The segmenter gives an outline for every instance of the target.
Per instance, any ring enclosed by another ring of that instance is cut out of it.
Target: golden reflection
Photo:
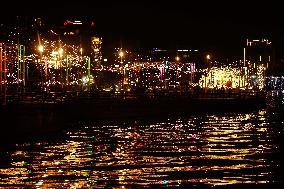
[[[272,162],[266,155],[271,153],[278,147],[269,142],[273,137],[272,127],[267,119],[267,112],[263,110],[256,113],[241,114],[196,116],[184,119],[169,120],[152,124],[125,123],[121,125],[108,125],[98,124],[90,126],[83,126],[75,131],[67,131],[66,135],[70,138],[63,142],[51,143],[46,142],[16,145],[17,149],[9,154],[11,162],[8,167],[0,168],[1,179],[0,184],[9,186],[22,184],[27,187],[52,188],[104,188],[113,184],[113,188],[123,188],[130,184],[145,186],[152,184],[167,186],[178,186],[184,183],[203,183],[212,185],[223,185],[241,183],[267,183],[272,173]],[[172,178],[171,174],[184,175]],[[221,170],[224,177],[218,177]],[[195,175],[200,175],[198,179]],[[207,178],[208,173],[211,177]]]

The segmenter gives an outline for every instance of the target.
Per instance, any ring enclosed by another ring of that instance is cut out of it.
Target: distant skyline
[[[241,0],[235,1],[179,1],[177,0],[169,2],[161,1],[117,1],[113,2],[107,1],[86,1],[68,2],[51,0],[46,2],[38,3],[31,2],[23,3],[19,2],[18,6],[14,7],[14,13],[18,11],[22,15],[29,15],[33,14],[42,17],[47,21],[58,25],[63,24],[63,20],[73,18],[83,19],[86,18],[95,20],[95,28],[98,34],[102,36],[105,42],[117,41],[120,40],[127,45],[137,45],[143,47],[179,47],[191,45],[197,47],[213,48],[225,50],[229,48],[233,49],[237,49],[241,48],[243,40],[248,37],[267,37],[272,38],[273,43],[284,43],[284,19],[279,3]],[[1,16],[0,22],[9,22],[9,16]]]

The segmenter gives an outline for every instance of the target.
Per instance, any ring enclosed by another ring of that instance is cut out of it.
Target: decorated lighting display
[[[83,85],[93,83],[95,79],[90,72],[108,71],[115,72],[123,76],[122,83],[130,88],[140,86],[153,89],[156,88],[180,88],[182,83],[190,86],[194,86],[198,85],[202,88],[219,88],[223,87],[225,88],[258,89],[263,90],[265,83],[265,68],[264,64],[258,65],[249,62],[247,67],[227,66],[207,68],[205,69],[195,69],[195,63],[182,63],[175,58],[174,63],[166,60],[157,62],[145,60],[127,61],[127,57],[131,52],[119,49],[117,55],[118,62],[124,61],[115,67],[116,64],[108,66],[104,65],[97,67],[91,67],[90,57],[84,56],[82,47],[74,45],[67,44],[60,40],[53,41],[42,39],[40,46],[35,40],[33,44],[34,48],[31,54],[24,57],[22,50],[20,51],[18,46],[14,44],[7,47],[6,51],[7,61],[7,82],[12,83],[18,83],[23,81],[22,73],[24,69],[20,66],[25,62],[30,65],[33,64],[44,79],[44,85],[48,86],[57,84],[68,85]],[[204,73],[196,84],[194,81],[197,73]],[[26,65],[25,69],[28,73],[28,66]]]
[[[155,62],[151,61],[133,61],[135,62],[128,63],[117,68],[113,70],[122,73],[124,69],[124,80],[127,80],[127,84],[131,87],[142,87],[146,89],[154,89],[154,88],[158,89],[167,88],[171,86],[174,88],[180,87],[180,84],[183,83],[191,84],[192,80],[191,78],[195,71],[195,63],[184,63],[164,61]]]
[[[56,33],[56,40],[47,37],[47,35],[37,33],[37,36],[33,35],[32,32],[18,32],[23,29],[15,27],[7,36],[7,43],[1,43],[1,67],[1,84],[8,84],[7,89],[11,88],[12,83],[20,86],[29,80],[32,87],[39,86],[46,87],[54,85],[61,85],[62,87],[65,85],[85,85],[87,79],[89,85],[94,82],[94,77],[92,76],[94,68],[91,65],[90,56],[84,55],[82,46],[69,44],[68,40],[63,42]],[[97,53],[101,53],[98,44],[94,50]],[[50,30],[54,37],[54,32]],[[101,43],[101,39],[99,39],[100,45]],[[5,64],[6,68],[3,68]]]
[[[41,45],[34,52],[34,57],[36,57],[35,63],[39,71],[40,70],[45,70],[44,74],[46,78],[45,84],[50,85],[50,84],[63,83],[68,85],[71,84],[77,84],[82,83],[82,77],[88,75],[88,63],[89,57],[82,55],[82,50],[79,46],[66,44],[60,40],[56,41],[50,41],[42,39]]]
[[[1,48],[0,49],[1,53],[0,54],[1,67],[0,65],[1,79],[1,84],[20,84],[24,82],[25,76],[22,74],[26,74],[24,70],[26,70],[25,59],[25,55],[24,57],[25,51],[25,47],[22,45],[17,45],[9,43],[0,43]]]
[[[278,90],[276,91],[282,90],[283,92],[284,88],[284,77],[282,76],[279,77],[275,76],[271,76],[267,77],[265,81],[266,81],[265,84],[267,89],[270,90]]]
[[[199,81],[199,86],[203,87],[207,86],[209,88],[216,88],[220,89],[221,87],[228,88],[236,88],[240,86],[241,78],[240,74],[240,70],[238,68],[226,67],[216,68],[218,67],[212,67],[208,73],[208,74],[202,76]]]
[[[265,86],[265,71],[266,69],[263,64],[262,64],[258,66],[257,69],[258,86],[258,88],[261,90],[263,90]]]
[[[100,64],[102,60],[102,54],[101,50],[102,42],[102,38],[96,37],[92,37],[91,40],[91,45],[92,51],[91,53],[92,59],[95,63]]]
[[[52,40],[45,38],[34,40],[28,39],[29,43],[25,46],[15,42],[17,38],[16,32],[9,34],[9,39],[7,45],[2,45],[2,61],[5,53],[7,64],[7,77],[5,82],[9,84],[23,84],[28,78],[30,71],[38,72],[40,79],[37,80],[38,85],[47,86],[59,85],[63,86],[74,85],[88,85],[94,83],[96,79],[95,73],[106,71],[115,72],[121,76],[120,82],[113,85],[121,85],[122,88],[129,88],[142,87],[146,89],[175,89],[190,88],[198,85],[202,88],[229,88],[252,89],[262,90],[265,85],[265,72],[266,68],[264,64],[247,62],[245,67],[240,61],[227,66],[211,67],[211,64],[224,65],[220,63],[210,61],[210,68],[201,69],[197,69],[194,62],[184,62],[184,57],[176,55],[172,57],[165,56],[165,57],[158,59],[148,55],[143,55],[120,48],[115,48],[115,59],[112,65],[99,64],[95,63],[103,60],[101,52],[102,39],[97,37],[91,38],[91,52],[90,56],[83,55],[87,52],[81,45],[75,45],[69,44],[57,38],[57,40]],[[209,55],[206,56],[207,63],[213,58]],[[29,70],[32,66],[36,70]],[[25,49],[29,49],[28,54]]]
[[[201,77],[199,81],[199,86],[203,88],[216,88],[218,89],[223,88],[222,87],[226,89],[230,88],[232,89],[236,88],[243,89],[254,89],[263,90],[265,86],[265,71],[266,69],[263,64],[259,65],[254,64],[254,66],[252,67],[233,67],[229,66],[221,67],[212,67],[208,72],[208,69],[203,70],[203,74],[204,73]],[[250,65],[252,64],[247,64]]]

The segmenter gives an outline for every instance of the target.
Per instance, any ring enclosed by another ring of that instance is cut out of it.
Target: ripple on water
[[[99,122],[80,124],[72,129],[65,131],[65,140],[59,140],[17,144],[14,151],[7,151],[9,161],[0,167],[0,186],[11,187],[50,187],[56,188],[65,187],[69,188],[90,187],[106,187],[121,188],[129,186],[153,186],[161,187],[205,184],[210,186],[214,185],[270,183],[282,182],[278,172],[280,164],[276,157],[279,152],[279,138],[282,125],[273,115],[265,110],[259,112],[216,115],[201,115],[184,118],[169,119],[161,121],[148,121],[108,122]]]

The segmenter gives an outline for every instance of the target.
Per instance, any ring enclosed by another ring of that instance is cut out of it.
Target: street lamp
[[[80,52],[80,56],[79,60],[80,64],[83,64],[83,55],[82,57],[83,53],[83,49],[81,46],[79,50]],[[78,70],[77,77],[78,75],[78,80],[82,78],[82,68],[81,67],[79,67],[75,69],[79,69]]]
[[[125,72],[125,68],[122,64],[123,68],[123,74],[122,87],[124,90],[124,86]],[[123,64],[122,59],[124,55],[124,53],[121,49],[119,53],[120,59],[121,60],[120,63]]]
[[[207,61],[207,65],[209,65],[209,69],[211,69],[211,61],[210,63],[211,56],[208,54],[206,57]]]
[[[44,50],[44,49],[43,45],[39,45],[38,48],[39,53],[40,51],[40,63],[41,71],[41,75],[42,79],[41,77],[42,82],[41,80],[42,84],[41,82],[42,86],[42,91],[44,86],[43,81],[43,74],[42,59],[42,54]]]
[[[43,53],[44,49],[45,48],[41,45],[38,46],[38,51],[41,53]]]
[[[121,61],[122,64],[122,58],[124,55],[123,51],[120,51],[119,54]]]
[[[61,75],[60,79],[61,81],[61,86],[63,90],[63,85],[64,81],[63,72],[64,66],[63,68],[63,63],[62,59],[63,61],[62,55],[63,57],[63,50],[60,46],[58,50],[58,51],[57,55],[58,53],[58,62]],[[68,78],[67,74],[68,76],[68,66],[67,68],[68,62],[66,62],[66,75]],[[68,60],[67,57],[66,60]]]
[[[206,56],[207,60],[211,59],[210,58],[210,55],[209,54]]]
[[[61,47],[58,52],[60,57],[61,55],[62,57],[63,51],[63,49]]]
[[[207,82],[206,81],[207,75],[210,71],[210,65],[209,68],[209,72],[207,73],[206,71],[205,78],[205,92],[207,87]],[[207,66],[208,66],[210,58],[211,58],[209,54],[207,54],[206,57],[207,62]]]
[[[208,53],[206,57],[207,61],[207,65],[209,65],[208,74],[210,73],[210,82],[212,82],[212,78],[211,67],[211,62],[210,61],[211,57]],[[206,77],[205,78],[206,80]],[[205,84],[206,86],[206,83]]]
[[[176,63],[176,76],[175,81],[177,82],[178,81],[178,77],[179,73],[178,74],[179,67],[178,62],[180,61],[180,57],[178,56],[175,57]],[[179,81],[179,89],[181,85]],[[175,83],[175,85],[176,85],[176,84]]]
[[[180,60],[179,56],[176,56],[175,60],[176,58],[176,61],[178,61]]]

